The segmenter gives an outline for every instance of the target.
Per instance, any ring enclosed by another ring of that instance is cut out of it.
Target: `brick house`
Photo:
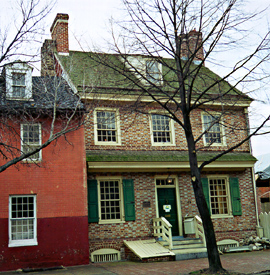
[[[163,216],[172,224],[172,236],[185,236],[184,219],[198,214],[191,183],[187,150],[183,129],[179,125],[163,115],[163,109],[150,101],[148,96],[142,95],[131,80],[138,77],[120,55],[73,51],[69,51],[68,42],[68,14],[57,14],[51,28],[52,40],[45,40],[42,49],[42,73],[50,75],[63,75],[75,92],[82,93],[85,99],[91,106],[85,130],[86,154],[88,185],[88,223],[90,252],[92,256],[101,249],[114,249],[120,253],[122,259],[130,256],[124,245],[124,241],[133,241],[153,238],[153,219]],[[253,173],[255,158],[250,155],[250,145],[246,142],[235,150],[207,166],[203,171],[203,182],[205,195],[208,202],[218,241],[229,239],[237,240],[256,233],[257,222]],[[202,150],[198,153],[199,161],[203,161],[236,143],[247,135],[247,130],[240,131],[237,135],[232,132],[230,137],[224,134],[225,130],[221,123],[217,123],[198,145]],[[228,111],[223,120],[242,129],[247,127],[247,109],[252,100],[241,93],[230,94],[225,104]],[[141,72],[145,70],[145,78],[149,77],[157,81],[162,88],[170,72],[163,70],[162,64],[146,56],[132,55],[127,58]],[[221,107],[220,102],[213,102],[193,112],[192,121],[197,126],[194,135],[199,136],[214,116],[209,114],[218,112]],[[197,83],[198,87],[218,76],[207,68],[202,67],[206,79]],[[102,66],[103,59],[113,67],[116,63],[118,67],[129,71],[129,76],[125,77],[109,66]],[[135,112],[132,108],[137,101],[144,104],[143,112]],[[213,146],[206,146],[214,135],[215,139]],[[196,31],[191,31],[188,36],[191,40]],[[229,84],[222,80],[225,89]],[[144,85],[143,79],[137,79]],[[198,62],[202,58],[198,56]]]
[[[68,133],[37,153],[0,173],[0,263],[0,271],[13,270],[20,268],[27,268],[50,267],[65,265],[87,264],[89,260],[87,209],[87,198],[85,162],[84,129],[80,128]],[[54,124],[55,130],[63,129],[64,117],[74,110],[78,99],[67,84],[62,78],[32,76],[32,68],[24,62],[15,62],[5,66],[0,77],[1,91],[1,141],[15,147],[18,151],[10,151],[1,145],[1,165],[17,156],[22,152],[27,152],[28,148],[33,149],[46,140],[51,130],[53,105],[57,103],[57,118]],[[74,116],[73,120],[76,125],[81,116],[78,111]],[[79,109],[83,110],[83,106],[80,102]],[[56,102],[54,99],[57,90]]]

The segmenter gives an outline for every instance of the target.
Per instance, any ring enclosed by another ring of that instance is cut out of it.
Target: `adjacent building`
[[[0,271],[31,268],[84,264],[89,263],[87,207],[87,192],[85,164],[84,130],[81,126],[75,131],[71,131],[62,136],[40,151],[0,173]],[[66,126],[71,128],[79,125],[78,121],[82,118],[84,108],[67,84],[65,80],[59,77],[42,77],[32,76],[32,68],[24,62],[18,61],[5,66],[1,76],[1,97],[0,101],[1,131],[1,165],[27,152],[36,148],[47,141],[50,135],[63,130]],[[66,118],[71,118],[73,112],[73,117],[68,126]],[[52,116],[55,111],[57,116]]]

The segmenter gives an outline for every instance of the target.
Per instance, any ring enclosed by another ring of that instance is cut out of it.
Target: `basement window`
[[[120,251],[113,249],[100,249],[98,250],[97,250],[92,253],[91,254],[91,262],[97,263],[104,262],[113,262],[120,261],[121,257],[120,255]]]

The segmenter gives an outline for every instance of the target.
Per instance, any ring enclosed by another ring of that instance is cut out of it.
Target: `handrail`
[[[163,217],[159,217],[161,218],[154,218],[153,221],[154,236],[163,238],[162,239],[162,240],[167,241],[169,245],[169,250],[173,249],[172,234],[171,229],[172,225]]]
[[[206,245],[204,230],[202,220],[197,214],[194,218],[195,228],[195,234],[196,238],[201,238],[204,245],[205,247]]]

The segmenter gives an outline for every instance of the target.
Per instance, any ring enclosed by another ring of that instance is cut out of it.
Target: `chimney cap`
[[[54,27],[58,20],[64,20],[68,21],[69,17],[69,15],[64,13],[57,13],[57,14],[50,29],[50,32],[52,32]]]
[[[194,35],[200,35],[203,33],[201,31],[197,31],[195,27],[194,29],[189,32],[188,34],[189,36]]]

